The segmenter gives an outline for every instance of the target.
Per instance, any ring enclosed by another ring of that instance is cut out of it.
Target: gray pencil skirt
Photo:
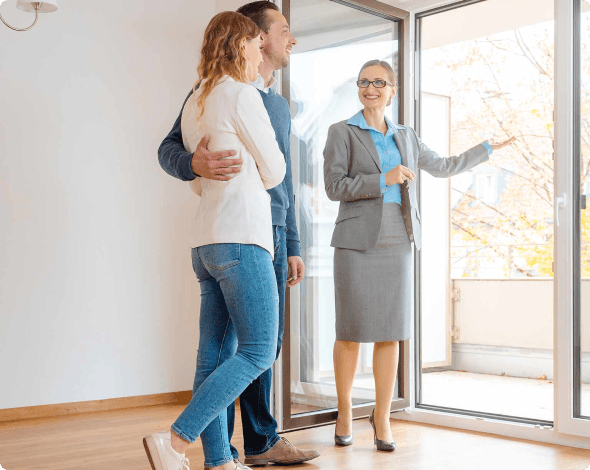
[[[381,230],[377,244],[374,248],[363,251],[339,248],[335,248],[334,257],[335,306],[336,322],[336,340],[349,341],[363,343],[404,340],[410,338],[410,318],[413,275],[411,243],[407,234],[402,215],[401,207],[395,203],[384,203]]]

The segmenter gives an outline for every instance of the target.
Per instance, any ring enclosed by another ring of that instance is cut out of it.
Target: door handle
[[[565,208],[566,206],[567,200],[566,193],[562,193],[562,195],[554,198],[554,203],[555,221],[555,225],[559,227],[559,208]]]

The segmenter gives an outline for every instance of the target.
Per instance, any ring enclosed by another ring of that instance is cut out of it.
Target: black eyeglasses
[[[386,86],[387,85],[393,86],[393,83],[388,82],[384,80],[377,80],[373,81],[365,80],[358,80],[356,83],[359,88],[368,88],[371,83],[376,88],[382,88]]]

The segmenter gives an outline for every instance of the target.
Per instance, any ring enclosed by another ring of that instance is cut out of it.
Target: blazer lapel
[[[353,125],[349,125],[349,126],[361,142],[368,152],[374,161],[378,168],[381,173],[382,171],[381,162],[376,148],[373,140],[370,134],[370,131],[358,128],[358,127]]]
[[[406,144],[406,140],[401,134],[402,130],[398,129],[396,133],[393,136],[401,156],[402,165],[408,168],[408,150]]]

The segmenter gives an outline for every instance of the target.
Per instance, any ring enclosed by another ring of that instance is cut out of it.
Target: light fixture
[[[48,13],[56,11],[58,7],[57,0],[49,0],[42,2],[36,2],[25,0],[17,0],[17,8],[29,12],[35,12],[35,19],[32,25],[26,28],[21,29],[13,27],[6,22],[0,14],[0,19],[6,26],[15,31],[27,31],[31,29],[37,22],[39,12],[40,13]],[[4,1],[6,0],[0,0],[0,6]]]

